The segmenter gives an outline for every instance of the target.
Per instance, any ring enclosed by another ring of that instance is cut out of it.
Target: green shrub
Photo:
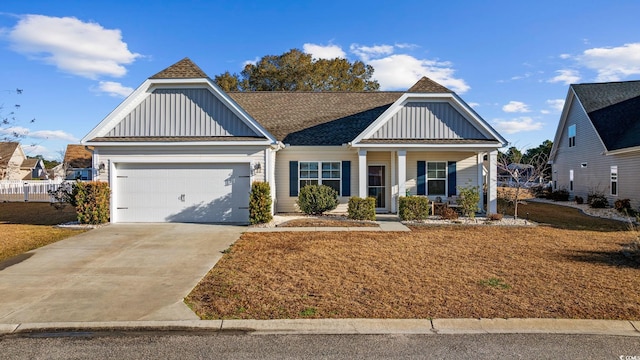
[[[441,219],[453,220],[458,219],[459,215],[458,215],[457,211],[452,208],[447,207],[443,209],[440,216],[441,216]]]
[[[79,222],[83,224],[101,224],[109,221],[109,210],[110,190],[107,182],[94,181],[89,182],[75,182],[74,188],[77,217]]]
[[[553,191],[551,194],[551,199],[555,201],[568,201],[570,196],[570,194],[568,190],[564,189],[560,189]]]
[[[348,218],[355,220],[368,220],[375,221],[376,217],[375,209],[376,205],[376,199],[373,197],[369,197],[364,199],[357,197],[350,197],[348,204]]]
[[[580,196],[575,196],[575,198],[574,198],[576,203],[578,204],[582,204],[584,203],[584,199]]]
[[[595,208],[605,208],[610,205],[609,204],[608,199],[600,192],[595,191],[589,193],[587,199],[587,201],[590,207]]]
[[[427,197],[415,196],[408,197],[399,197],[399,216],[401,220],[405,221],[420,220],[424,220],[428,218],[429,214],[429,200]]]
[[[468,187],[458,187],[459,196],[457,200],[457,204],[461,207],[462,214],[468,217],[475,218],[475,213],[480,210],[478,205],[480,200],[479,186],[470,186]]]
[[[249,220],[251,224],[267,223],[271,221],[273,217],[271,211],[272,200],[270,192],[270,183],[257,181],[252,183],[249,202]]]
[[[330,187],[325,185],[307,185],[301,189],[298,197],[297,204],[302,212],[309,215],[320,215],[328,211],[334,210],[339,205],[338,195],[337,191]]]

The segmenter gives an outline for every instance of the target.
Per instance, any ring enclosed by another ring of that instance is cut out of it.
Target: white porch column
[[[361,198],[367,198],[367,150],[359,150],[358,155],[359,182],[358,191],[358,196]]]
[[[477,172],[479,191],[480,198],[479,202],[478,207],[481,211],[487,211],[484,207],[484,193],[483,189],[484,187],[484,182],[483,163],[484,153],[478,153],[477,156]]]
[[[395,152],[391,152],[390,166],[391,190],[391,212],[396,214],[397,203],[397,199],[399,195],[398,188],[398,179],[396,175],[397,173],[397,152],[393,151]]]
[[[406,194],[406,150],[401,150],[397,152],[398,161],[397,162],[397,167],[398,189],[398,203],[400,197],[404,197]]]
[[[489,169],[488,167],[489,176],[487,192],[488,199],[487,200],[487,213],[490,214],[497,213],[497,150],[489,152]]]
[[[276,202],[276,194],[275,175],[276,151],[270,147],[265,150],[265,165],[264,167],[265,177],[264,181],[268,182],[270,186],[272,202],[271,209],[271,215],[275,214]]]

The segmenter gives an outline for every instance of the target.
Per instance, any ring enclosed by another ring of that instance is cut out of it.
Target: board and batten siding
[[[480,182],[478,178],[478,166],[482,166],[482,164],[478,165],[476,153],[458,152],[407,152],[407,174],[406,189],[413,195],[417,195],[417,165],[418,161],[435,162],[447,162],[456,161],[456,186],[478,186]]]
[[[193,164],[202,163],[248,163],[252,165],[259,164],[260,170],[253,173],[250,181],[266,181],[266,168],[265,164],[267,153],[264,147],[257,146],[252,147],[213,146],[173,146],[169,147],[165,146],[147,147],[95,147],[94,165],[104,163],[106,168],[94,179],[100,181],[110,181],[110,164],[115,163],[189,163]]]
[[[341,146],[291,146],[277,152],[276,158],[275,175],[276,188],[277,188],[276,212],[285,213],[299,211],[296,203],[297,197],[290,196],[290,181],[289,172],[290,161],[351,161],[350,184],[351,196],[357,196],[358,192],[358,156],[356,151],[352,149],[348,149]],[[350,196],[341,196],[339,199],[340,203],[338,207],[334,212],[339,212],[343,213],[347,211],[348,201]]]
[[[151,137],[170,136],[258,136],[255,132],[250,128],[224,104],[207,89],[157,89],[151,94],[120,121],[106,136],[111,137],[147,136]]]
[[[387,122],[371,136],[371,139],[488,139],[454,108],[449,103],[443,102],[410,102],[405,105]]]
[[[552,180],[556,182],[556,189],[570,189],[570,170],[574,170],[574,176],[572,196],[581,196],[586,200],[589,193],[595,191],[603,193],[608,199],[611,206],[618,199],[628,198],[632,200],[632,206],[637,209],[640,205],[640,183],[637,176],[640,172],[640,152],[615,155],[605,155],[606,150],[599,138],[596,131],[576,96],[571,104],[557,147],[557,151],[552,168]],[[611,196],[610,175],[611,166],[618,166],[618,196]],[[575,146],[569,148],[568,133],[568,127],[576,124],[576,135]]]

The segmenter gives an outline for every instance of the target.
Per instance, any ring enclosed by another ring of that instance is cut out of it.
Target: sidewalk
[[[0,324],[0,336],[5,335],[31,333],[87,332],[130,331],[207,331],[225,333],[244,333],[254,335],[292,334],[307,335],[352,334],[414,334],[429,335],[452,334],[524,334],[533,333],[629,336],[640,337],[640,321],[606,320],[537,319],[360,319],[290,319],[286,320],[195,320],[159,321],[88,322]]]

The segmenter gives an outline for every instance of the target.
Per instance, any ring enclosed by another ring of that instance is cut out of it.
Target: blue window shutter
[[[456,180],[456,162],[454,161],[449,161],[448,164],[448,196],[452,196],[457,194],[456,185],[457,187]]]
[[[290,167],[289,165],[290,171],[290,185],[289,183],[290,189],[290,196],[293,197],[297,197],[298,195],[298,162],[296,161],[290,161]]]
[[[351,168],[351,161],[342,161],[342,165],[341,163],[342,169],[342,196],[351,196],[350,192],[351,186],[350,174]]]
[[[424,161],[418,161],[417,164],[417,195],[426,195],[426,162]]]

